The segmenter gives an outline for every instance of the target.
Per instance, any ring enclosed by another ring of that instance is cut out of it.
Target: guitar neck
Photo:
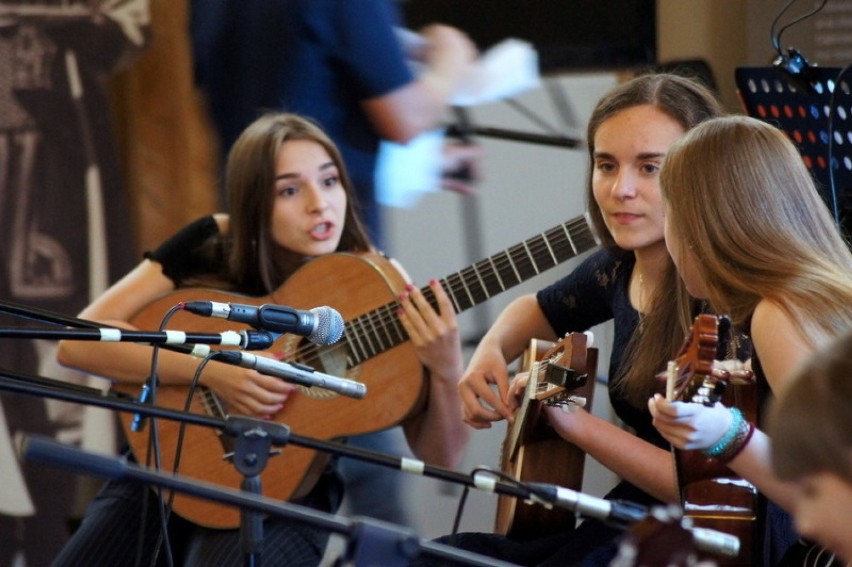
[[[455,312],[459,313],[474,306],[596,246],[597,241],[585,217],[580,216],[550,229],[445,278],[439,281],[452,302]],[[348,346],[350,368],[409,339],[396,315],[400,305],[396,302],[391,302],[347,322],[344,338]],[[431,306],[437,307],[437,299],[429,286],[420,289]]]

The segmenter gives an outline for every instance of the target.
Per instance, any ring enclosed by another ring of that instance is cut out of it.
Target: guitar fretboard
[[[585,217],[579,217],[550,229],[445,278],[440,282],[453,304],[455,311],[459,313],[484,301],[596,246],[597,241]],[[350,368],[409,339],[398,318],[399,303],[394,301],[347,322],[343,338],[347,348],[347,366]],[[432,306],[436,306],[436,298],[428,286],[420,289]]]

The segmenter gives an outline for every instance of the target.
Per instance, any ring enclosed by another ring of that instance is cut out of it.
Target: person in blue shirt
[[[401,37],[402,16],[397,1],[382,0],[192,0],[191,25],[196,80],[207,97],[211,116],[220,134],[223,151],[227,151],[236,137],[263,109],[284,110],[312,118],[327,132],[340,150],[359,202],[359,212],[373,243],[380,248],[388,246],[374,180],[381,141],[406,143],[420,134],[439,127],[452,93],[477,57],[477,49],[462,31],[445,25],[431,25],[419,31],[423,43],[411,49]],[[402,506],[401,477],[376,466],[344,459],[342,467],[347,486],[347,505],[352,513],[408,525],[412,520]],[[472,163],[481,152],[477,145],[445,144],[443,166],[448,173],[464,167],[475,172]],[[350,438],[351,443],[370,449],[397,454],[405,451],[397,430]],[[472,191],[472,184],[446,176],[442,181],[443,187],[464,192]],[[416,59],[419,71],[412,70],[411,61]]]

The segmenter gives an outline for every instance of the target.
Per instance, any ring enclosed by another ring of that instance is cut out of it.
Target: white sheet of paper
[[[413,207],[424,193],[437,191],[440,187],[442,146],[444,142],[443,130],[434,130],[420,135],[405,145],[388,142],[381,143],[375,180],[378,200],[382,205],[404,208]]]
[[[404,145],[385,141],[380,144],[375,181],[378,202],[386,206],[409,207],[416,205],[423,193],[440,190],[442,152],[444,137],[442,130],[435,130],[420,135]],[[507,39],[491,48],[480,57],[469,76],[465,78],[450,101],[453,106],[469,106],[497,101],[540,86],[537,55],[531,44],[515,39]],[[397,33],[403,43],[409,46],[408,53],[415,50],[418,36],[409,30],[399,29]],[[411,63],[416,69],[416,62]]]

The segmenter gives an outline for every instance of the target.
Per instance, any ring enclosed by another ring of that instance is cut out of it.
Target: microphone
[[[234,303],[224,303],[209,301],[193,301],[179,303],[182,309],[201,316],[222,318],[232,321],[246,323],[257,329],[278,333],[289,333],[307,337],[312,343],[324,346],[334,344],[342,337],[344,329],[343,319],[339,312],[327,306],[319,307],[307,311],[276,304],[266,304],[257,306]]]
[[[608,500],[581,493],[559,486],[541,483],[523,483],[532,491],[532,498],[576,512],[581,515],[601,520],[608,523],[630,524],[645,519],[648,515],[647,508],[638,504],[616,500]],[[738,537],[712,529],[693,527],[690,530],[696,548],[702,551],[732,557],[739,555],[740,542]]]
[[[258,356],[248,353],[233,351],[220,351],[213,355],[212,359],[235,365],[256,370],[260,373],[280,378],[288,382],[310,387],[314,386],[335,392],[342,395],[360,399],[366,395],[366,385],[360,382],[321,373],[308,366],[296,363],[282,362],[266,357]]]

